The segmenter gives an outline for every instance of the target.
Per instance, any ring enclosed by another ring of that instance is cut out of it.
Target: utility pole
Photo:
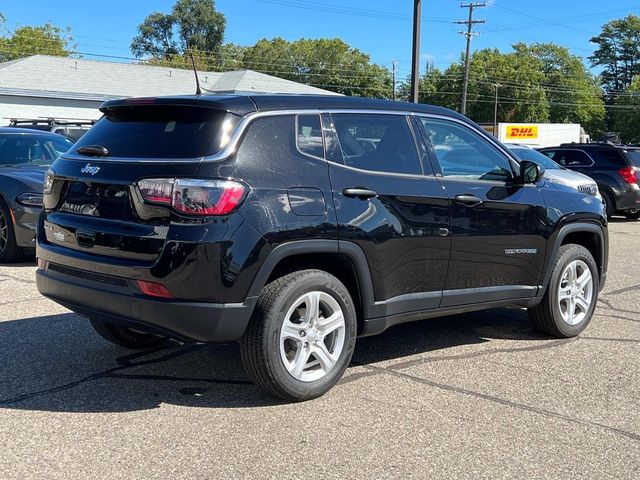
[[[392,97],[393,101],[396,101],[396,81],[397,65],[397,61],[394,59],[392,62],[392,82],[393,86]]]
[[[419,68],[420,50],[419,46],[420,42],[421,14],[421,0],[414,0],[413,27],[413,48],[412,63],[411,86],[411,102],[418,103]]]
[[[495,92],[494,113],[494,137],[498,139],[498,117],[497,119],[498,111],[498,95],[499,89],[501,85],[497,83],[493,86],[495,86]]]
[[[485,23],[485,20],[474,20],[473,17],[474,8],[485,7],[487,3],[471,3],[467,4],[461,4],[461,8],[469,8],[468,20],[464,21],[455,21],[456,24],[467,24],[467,30],[458,33],[466,37],[466,47],[464,71],[463,92],[462,96],[461,113],[466,115],[466,109],[468,85],[471,40],[474,35],[473,30],[473,25]]]

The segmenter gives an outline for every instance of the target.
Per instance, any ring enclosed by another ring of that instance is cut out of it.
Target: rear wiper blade
[[[77,148],[75,152],[83,155],[94,156],[108,156],[109,152],[107,148],[103,146],[97,145],[88,145]]]

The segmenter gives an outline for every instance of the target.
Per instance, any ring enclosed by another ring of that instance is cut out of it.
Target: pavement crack
[[[581,338],[585,340],[602,341],[618,342],[625,343],[640,343],[640,340],[636,339],[613,338],[603,337],[597,337],[583,336],[579,338]]]
[[[638,315],[638,312],[636,311],[627,310],[618,308],[619,307],[614,307],[609,301],[599,297],[598,301],[606,306],[603,308],[607,308],[610,309],[619,313],[626,313],[636,315]]]
[[[632,286],[631,286],[603,293],[603,295],[609,296],[610,295],[615,295],[628,292],[631,291],[639,291],[640,289],[640,284]]]
[[[387,368],[397,370],[403,370],[418,365],[442,361],[449,361],[474,358],[503,353],[514,353],[549,349],[564,345],[579,340],[580,336],[574,338],[548,341],[540,345],[536,345],[524,347],[504,348],[499,348],[489,349],[482,351],[456,355],[422,358],[394,364]]]
[[[474,397],[505,406],[541,415],[552,418],[564,420],[566,422],[588,427],[598,427],[636,441],[640,441],[640,434],[624,430],[597,422],[589,421],[537,407],[505,399],[495,396],[460,387],[437,382],[419,377],[395,370],[371,365],[361,365],[365,368],[376,371],[380,373],[390,375],[419,384],[428,386],[449,392]]]
[[[614,318],[631,322],[640,323],[640,319],[634,319],[618,315],[614,315],[601,313],[598,313],[598,317]]]
[[[41,296],[36,296],[38,297],[31,297],[23,299],[17,300],[8,301],[0,302],[0,306],[9,305],[28,302],[45,300],[45,297]]]
[[[8,279],[13,280],[17,282],[31,284],[36,284],[35,280],[31,280],[18,277],[10,275],[5,274],[1,274],[0,277],[1,278],[5,280]]]

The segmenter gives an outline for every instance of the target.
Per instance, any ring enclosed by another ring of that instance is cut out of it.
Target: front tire
[[[560,338],[569,338],[579,335],[591,321],[597,303],[599,288],[599,279],[597,265],[590,252],[581,245],[568,244],[562,246],[559,251],[546,292],[540,304],[533,308],[529,309],[529,316],[536,328],[544,333]]]
[[[96,319],[89,319],[92,326],[99,335],[111,343],[130,349],[150,349],[162,345],[168,338],[148,333]]]
[[[629,219],[636,220],[640,218],[640,208],[639,210],[635,210],[627,211],[624,212],[624,216]]]
[[[248,375],[253,382],[266,392],[289,401],[302,401],[319,397],[329,390],[339,381],[350,362],[354,350],[356,334],[356,314],[354,304],[346,287],[335,277],[326,272],[318,270],[303,270],[288,274],[268,284],[260,296],[251,320],[240,342],[242,360]]]

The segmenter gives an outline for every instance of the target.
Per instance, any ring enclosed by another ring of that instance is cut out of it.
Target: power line
[[[475,82],[492,85],[498,80],[505,87],[520,89],[532,89],[539,88],[543,90],[553,90],[554,86],[560,93],[564,92],[585,93],[581,90],[563,89],[554,84],[546,84],[548,87],[541,83],[519,82],[509,79],[487,76],[481,77],[470,74],[469,78],[473,78]],[[386,96],[388,92],[383,85],[372,87],[345,82],[340,84],[332,83],[319,83],[307,78],[305,84],[322,88],[346,89],[359,92],[374,92]],[[541,104],[569,106],[599,106],[603,103],[575,102],[561,102],[550,100],[536,102],[524,101],[520,98],[506,97],[499,97],[500,101],[510,101],[528,104]],[[116,56],[86,52],[76,52],[80,55],[86,55],[114,59],[137,60],[131,57]],[[603,105],[607,109],[630,110],[637,111],[640,106],[628,105]],[[286,72],[270,71],[274,74],[283,73],[309,77],[314,75],[323,76],[323,74],[311,74],[307,72]],[[37,53],[37,51],[16,51],[12,49],[0,48],[0,51],[29,55]],[[459,95],[459,92],[425,92],[437,95]],[[640,98],[640,93],[627,92],[620,95],[631,97]],[[443,75],[444,79],[460,80],[460,75]],[[491,99],[492,97],[480,94],[476,97]],[[227,71],[232,69],[223,67],[219,71]],[[356,78],[353,76],[342,76],[342,78]],[[595,99],[600,97],[596,94],[591,94]]]
[[[473,79],[476,83],[493,84],[497,81],[503,84],[503,86],[523,89],[534,88],[541,88],[549,92],[562,93],[578,93],[589,96],[600,96],[603,92],[590,92],[580,89],[561,86],[557,84],[550,84],[542,82],[521,82],[511,79],[486,75],[480,76],[470,74],[468,78]],[[363,78],[362,75],[349,75],[348,73],[361,71],[342,68],[338,66],[329,68],[325,67],[325,73],[300,72],[293,70],[285,70],[269,69],[270,73],[279,74],[294,75],[300,77],[323,77],[327,72],[340,71],[340,78]],[[77,55],[93,56],[112,59],[136,61],[148,64],[154,60],[137,59],[133,57],[109,55],[89,52],[76,52]],[[268,62],[254,62],[250,64],[273,67],[292,66],[288,63]],[[208,54],[205,58],[213,60],[239,58],[219,53]],[[9,49],[4,49],[8,52],[29,55],[36,54],[40,50],[23,50],[19,52]],[[461,76],[453,74],[449,75],[443,74],[437,78],[459,80]],[[639,93],[621,92],[619,96],[637,97]],[[219,71],[232,71],[232,67],[218,66]],[[403,80],[408,81],[411,77],[398,78],[396,74],[396,83]],[[200,50],[193,50],[200,53],[207,52]],[[173,68],[181,68],[178,66],[174,66]],[[298,69],[301,66],[293,66]],[[189,66],[185,64],[185,68]],[[172,68],[171,66],[164,68]]]
[[[411,20],[411,15],[381,10],[374,10],[367,8],[346,7],[346,6],[323,2],[311,1],[287,0],[252,0],[255,2],[273,5],[291,7],[308,10],[339,14],[347,15],[395,20],[402,20],[404,21]],[[451,19],[443,17],[425,16],[420,16],[422,22],[426,21],[438,23],[450,23]]]

